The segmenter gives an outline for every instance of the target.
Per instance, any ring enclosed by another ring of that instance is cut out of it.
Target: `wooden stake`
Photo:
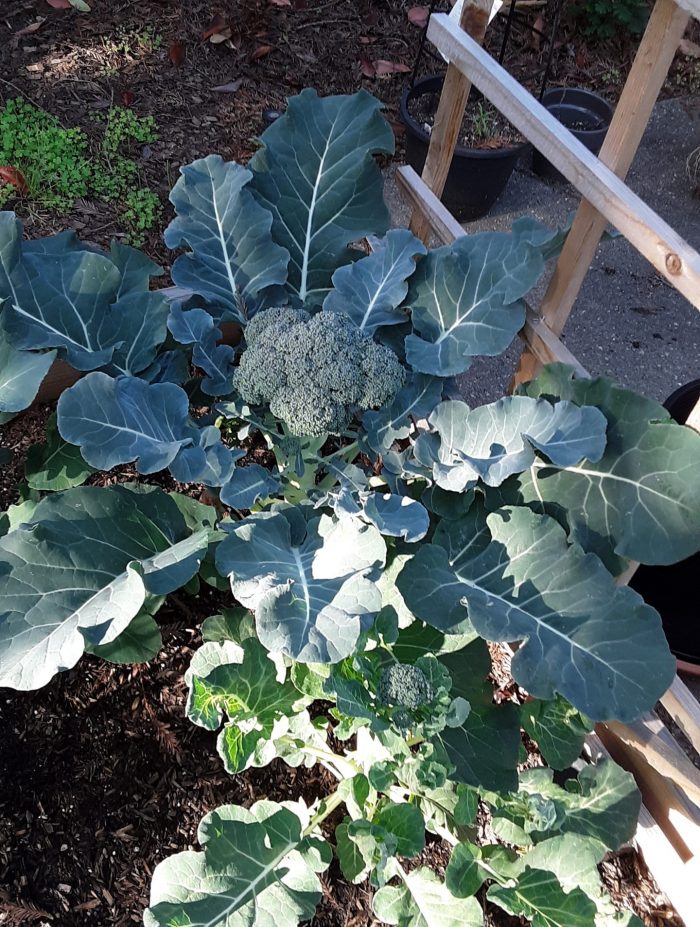
[[[449,64],[435,117],[422,178],[438,198],[442,195],[457,142],[472,82],[453,65]],[[479,43],[483,43],[494,0],[465,0],[460,19],[460,27]],[[413,213],[410,225],[411,231],[427,245],[430,235],[430,228],[424,217],[418,213]]]

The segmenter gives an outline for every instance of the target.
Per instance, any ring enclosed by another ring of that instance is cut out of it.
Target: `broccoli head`
[[[412,710],[418,709],[430,702],[433,698],[433,689],[429,680],[418,666],[407,664],[393,664],[383,669],[378,682],[377,691],[377,700],[384,706],[394,706],[405,709]]]
[[[291,433],[300,436],[317,436],[342,433],[349,423],[355,410],[377,408],[391,401],[404,383],[405,372],[397,357],[390,349],[378,344],[345,314],[323,311],[313,316],[301,309],[284,307],[269,309],[257,314],[247,326],[245,336],[247,345],[233,379],[233,385],[244,400],[252,404],[268,403],[272,413],[284,421]]]

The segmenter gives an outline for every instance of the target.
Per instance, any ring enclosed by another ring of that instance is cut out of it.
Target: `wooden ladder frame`
[[[443,14],[432,15],[426,36],[449,61],[422,177],[407,165],[398,169],[397,181],[412,210],[411,230],[427,244],[432,235],[447,244],[466,233],[440,201],[456,144],[469,92],[472,84],[574,185],[583,198],[538,312],[528,307],[526,323],[520,333],[524,346],[512,387],[534,377],[545,363],[557,361],[572,365],[581,376],[590,375],[558,338],[571,312],[608,221],[678,290],[700,311],[700,255],[623,182],[626,176],[691,15],[700,19],[700,0],[657,0],[598,158],[594,156],[481,47],[493,0],[466,0],[459,25]],[[700,926],[700,772],[655,712],[651,712],[631,725],[612,722],[598,727],[587,743],[591,755],[609,755],[634,774],[644,799],[635,841],[654,877],[688,927]],[[700,705],[678,676],[660,701],[687,740],[690,749],[700,757]],[[687,421],[700,432],[700,401]],[[634,564],[618,582],[626,584],[634,573]]]

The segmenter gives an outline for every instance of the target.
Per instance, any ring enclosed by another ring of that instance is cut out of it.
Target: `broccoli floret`
[[[378,681],[377,692],[377,700],[384,706],[396,706],[410,710],[415,710],[429,703],[433,697],[433,690],[430,682],[419,667],[408,664],[392,664],[383,670]]]
[[[282,307],[259,312],[249,323],[245,333],[247,345],[233,379],[233,385],[244,400],[255,405],[268,403],[272,413],[283,420],[292,434],[309,437],[343,433],[355,411],[379,407],[391,401],[403,384],[405,372],[396,355],[389,349],[376,343],[345,314],[323,311],[311,317],[304,310]]]

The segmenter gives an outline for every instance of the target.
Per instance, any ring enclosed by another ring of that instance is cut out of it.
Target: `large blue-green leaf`
[[[181,344],[192,345],[192,363],[203,370],[206,376],[201,383],[201,389],[207,394],[213,396],[221,396],[231,392],[233,388],[232,384],[234,349],[228,345],[219,343],[222,336],[221,331],[210,314],[205,309],[197,308],[183,311],[179,306],[173,304],[168,321],[168,328],[175,339]]]
[[[428,253],[422,242],[405,229],[395,229],[389,231],[371,254],[353,263],[339,268],[332,276],[333,288],[328,294],[323,304],[324,310],[344,313],[350,316],[360,329],[373,333],[381,326],[398,324],[406,321],[406,313],[397,310],[408,292],[408,279],[415,270],[417,257]]]
[[[255,514],[227,528],[228,536],[219,544],[216,555],[217,570],[230,578],[233,594],[240,603],[254,611],[259,639],[269,651],[284,653],[301,662],[334,663],[353,653],[362,632],[370,626],[381,605],[381,593],[370,577],[374,569],[384,564],[386,553],[385,543],[376,528],[352,518],[332,519],[327,516],[318,517],[299,508],[282,507],[276,511]]]
[[[349,263],[353,257],[349,244],[371,233],[383,234],[389,226],[389,214],[383,199],[383,182],[381,173],[372,156],[378,153],[394,153],[394,138],[391,129],[380,113],[381,103],[364,91],[348,96],[319,97],[313,89],[306,89],[299,95],[289,99],[287,111],[262,134],[263,147],[250,162],[254,177],[253,185],[258,201],[273,214],[272,234],[276,242],[288,250],[290,256],[288,288],[302,300],[320,304],[332,287],[331,278],[339,266]]]
[[[205,816],[199,825],[198,836],[203,852],[185,851],[165,859],[155,868],[151,886],[150,906],[144,913],[145,927],[254,927],[292,927],[311,920],[322,895],[321,884],[316,873],[325,870],[331,859],[330,847],[320,838],[304,837],[304,828],[308,823],[306,809],[301,804],[294,809],[268,801],[258,801],[249,809],[233,805],[222,806]]]
[[[452,376],[468,370],[474,356],[499,354],[506,349],[525,321],[525,308],[522,298],[533,286],[543,271],[544,263],[541,253],[526,240],[500,231],[461,237],[450,245],[434,250],[421,260],[411,280],[406,305],[410,308],[414,332],[405,339],[407,361],[414,370],[440,376]]]
[[[47,496],[39,502],[30,517],[0,540],[0,684],[23,690],[43,687],[56,672],[73,667],[83,652],[86,638],[92,646],[114,641],[141,609],[148,594],[162,596],[186,583],[195,574],[208,546],[208,530],[191,532],[174,500],[161,491],[135,492],[120,485],[107,488],[82,487]]]
[[[11,345],[0,330],[0,412],[13,413],[26,409],[34,400],[41,384],[56,356],[56,350],[39,353],[18,350]]]
[[[245,466],[238,467],[233,470],[230,477],[221,488],[220,497],[224,504],[236,509],[250,509],[259,499],[274,495],[278,495],[280,490],[280,482],[270,471],[258,464],[254,463]]]
[[[397,584],[409,609],[428,623],[447,631],[465,614],[480,635],[491,641],[524,641],[512,661],[513,677],[533,695],[546,699],[558,692],[594,720],[613,718],[628,722],[652,706],[671,683],[676,666],[666,643],[658,614],[628,587],[618,587],[598,558],[567,542],[564,530],[549,516],[539,516],[524,508],[507,508],[486,516],[480,506],[474,506],[463,519],[441,522],[432,544],[423,546],[398,577]]]
[[[25,254],[11,277],[12,293],[0,293],[5,299],[1,318],[5,334],[13,346],[19,349],[61,348],[68,363],[79,370],[90,370],[107,363],[111,360],[116,342],[113,328],[104,324],[105,314],[116,298],[120,283],[120,272],[106,256],[86,251],[71,251],[62,255]]]
[[[272,215],[256,202],[248,186],[252,177],[252,173],[234,162],[226,162],[218,155],[211,155],[180,168],[181,176],[169,196],[178,214],[163,233],[166,246],[174,249],[186,243],[193,250],[189,253],[178,257],[173,265],[172,278],[176,284],[189,289],[204,299],[214,312],[244,322],[245,318],[242,306],[246,299],[253,301],[268,288],[285,283],[289,256],[285,248],[273,242],[271,235]]]
[[[169,466],[170,471],[174,478],[180,482],[200,482],[207,486],[218,487],[227,484],[235,472],[235,462],[246,455],[242,448],[231,449],[222,443],[220,430],[214,426],[206,426],[198,429],[193,423],[188,423],[187,430],[192,437],[193,444],[182,447]]]
[[[75,368],[85,371],[108,365],[122,373],[138,373],[153,361],[166,333],[167,301],[161,294],[149,291],[149,279],[162,271],[150,260],[127,246],[114,244],[110,256],[78,242],[73,233],[61,233],[38,241],[22,242],[22,226],[12,213],[0,213],[0,304],[2,308],[2,328],[13,347],[22,350],[53,348]]]
[[[193,425],[189,418],[189,400],[184,390],[173,384],[150,384],[143,380],[131,377],[112,378],[102,372],[94,372],[80,380],[60,396],[57,409],[59,432],[66,441],[79,446],[86,462],[98,469],[109,469],[120,464],[136,461],[140,473],[153,473],[165,468],[174,460],[181,448],[193,443]]]
[[[428,418],[434,434],[423,433],[416,441],[414,453],[421,464],[431,469],[436,484],[447,491],[461,492],[474,487],[480,479],[490,486],[498,486],[511,475],[522,472],[535,463],[537,451],[559,466],[565,467],[580,463],[585,458],[595,461],[600,459],[605,448],[607,420],[598,409],[563,401],[552,404],[546,400],[520,396],[510,396],[472,410],[462,401],[446,401],[437,406]]]
[[[430,524],[429,513],[421,503],[409,497],[390,493],[371,492],[366,495],[362,509],[364,516],[384,535],[403,538],[407,543],[413,543],[422,539],[428,531]]]
[[[669,564],[688,557],[700,548],[700,435],[691,429],[672,422],[662,405],[620,387],[607,378],[573,379],[573,371],[561,365],[552,365],[524,389],[532,396],[557,396],[581,405],[592,405],[601,409],[608,421],[606,452],[597,462],[586,461],[579,466],[563,467],[539,461],[517,481],[512,498],[541,510],[557,512],[563,504],[573,537],[586,549],[596,552],[615,573],[625,568],[623,558],[651,564]]]

